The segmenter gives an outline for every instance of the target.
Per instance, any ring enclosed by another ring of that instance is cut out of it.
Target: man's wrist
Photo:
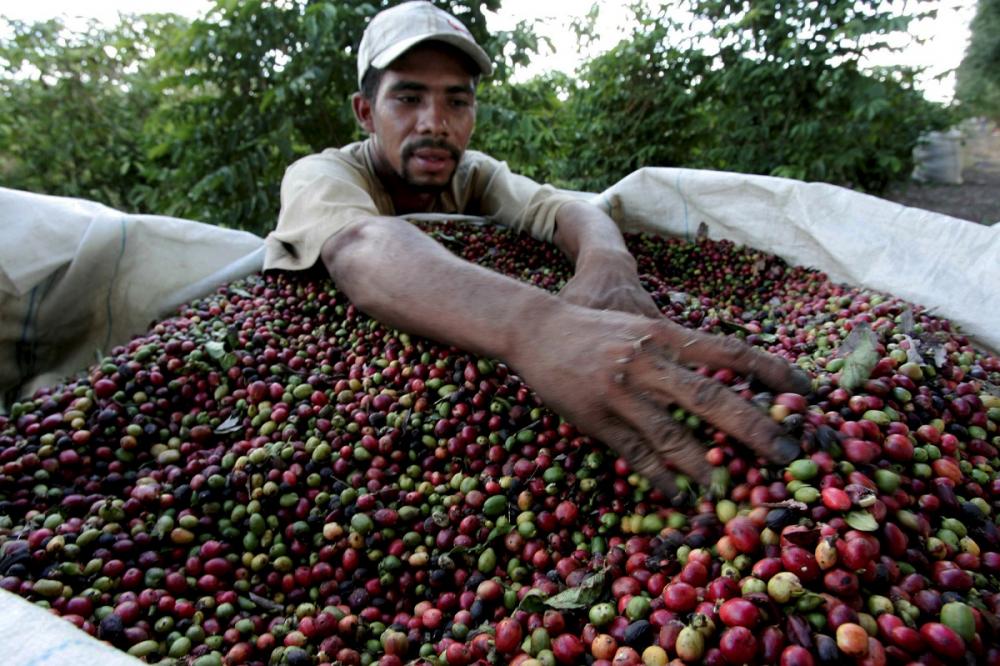
[[[637,271],[637,264],[633,255],[624,247],[619,248],[602,246],[597,246],[581,250],[577,258],[575,269],[577,272],[593,270],[606,270],[610,267],[625,268],[633,272]]]
[[[506,329],[502,333],[501,349],[498,357],[517,368],[521,354],[532,346],[537,346],[540,337],[546,337],[547,323],[559,315],[560,311],[573,307],[562,299],[541,289],[527,288],[523,294],[519,293],[515,299],[510,303],[505,322]]]

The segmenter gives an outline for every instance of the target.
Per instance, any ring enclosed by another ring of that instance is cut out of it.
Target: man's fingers
[[[651,363],[636,362],[629,370],[629,377],[635,390],[643,391],[652,396],[663,396],[664,404],[672,402],[708,421],[750,447],[759,455],[781,464],[789,462],[799,455],[799,445],[792,439],[784,436],[780,427],[768,416],[724,385],[666,360],[658,359]]]
[[[660,466],[667,462],[690,476],[700,484],[707,484],[711,478],[711,470],[705,459],[705,448],[697,442],[689,430],[674,420],[665,408],[639,396],[642,392],[636,383],[622,388],[632,394],[624,396],[629,402],[619,413],[620,417],[626,421],[627,425],[640,434],[639,446],[649,455],[657,459]]]
[[[613,449],[627,461],[632,469],[645,477],[668,498],[673,499],[680,493],[673,473],[666,469],[664,461],[651,447],[647,445],[636,431],[618,421],[614,421],[603,428],[599,435],[603,442]]]
[[[745,375],[751,375],[776,390],[805,394],[811,391],[811,380],[806,372],[783,359],[746,344],[734,337],[712,335],[687,329],[668,322],[657,328],[656,341],[670,351],[677,362],[687,365],[706,365],[713,369],[728,368]]]

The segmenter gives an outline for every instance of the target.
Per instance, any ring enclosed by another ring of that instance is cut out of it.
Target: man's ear
[[[373,113],[373,106],[371,101],[363,96],[360,92],[355,92],[352,97],[352,108],[355,116],[360,126],[369,134],[374,134]]]

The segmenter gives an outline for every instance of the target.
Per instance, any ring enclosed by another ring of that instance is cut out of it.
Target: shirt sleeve
[[[527,232],[536,238],[550,243],[555,230],[557,212],[563,204],[579,200],[572,195],[562,192],[549,185],[542,185],[527,177],[512,173],[505,162],[498,161],[481,153],[470,151],[475,157],[474,179],[482,183],[479,206],[481,214],[501,224],[522,232]]]
[[[363,175],[336,153],[322,153],[305,157],[292,164],[286,171],[281,186],[281,208],[276,228],[266,239],[265,269],[303,270],[311,268],[318,259],[324,242],[359,217],[376,216],[380,214],[368,184]]]

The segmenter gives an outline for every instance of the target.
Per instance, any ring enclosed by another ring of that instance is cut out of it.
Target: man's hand
[[[652,299],[639,282],[635,260],[629,252],[617,226],[604,212],[592,205],[582,202],[570,202],[560,207],[556,216],[556,230],[552,241],[575,263],[574,277],[568,281],[560,293],[561,297],[570,303],[600,310],[609,309],[658,318],[660,314]]]
[[[524,328],[532,334],[516,347],[511,364],[546,403],[586,433],[605,442],[671,498],[678,492],[667,464],[704,484],[710,481],[711,468],[705,461],[706,447],[671,416],[671,406],[681,406],[733,436],[761,456],[781,465],[798,456],[799,446],[772,419],[724,385],[695,373],[686,366],[724,367],[755,378],[778,391],[808,392],[811,383],[805,373],[779,358],[743,344],[735,338],[719,337],[685,329],[663,318],[654,320],[620,313],[567,306]]]
[[[598,249],[578,258],[575,273],[559,293],[560,297],[571,303],[589,308],[614,310],[656,318],[661,314],[649,293],[643,287],[638,278],[635,259],[627,251]]]
[[[805,374],[779,358],[750,347],[733,338],[712,336],[683,328],[665,319],[639,281],[634,262],[615,223],[596,207],[577,202],[563,205],[558,212],[554,241],[575,263],[575,274],[559,294],[564,301],[584,308],[546,312],[547,319],[527,328],[544,332],[514,347],[513,365],[546,403],[585,432],[604,441],[628,461],[632,467],[673,498],[677,489],[667,465],[680,470],[702,483],[709,483],[711,468],[705,461],[705,447],[696,441],[690,431],[671,417],[672,406],[680,406],[738,439],[760,455],[777,463],[789,462],[800,452],[796,441],[784,437],[775,421],[720,383],[691,371],[688,366],[725,367],[758,379],[776,390],[806,392],[811,386]]]

